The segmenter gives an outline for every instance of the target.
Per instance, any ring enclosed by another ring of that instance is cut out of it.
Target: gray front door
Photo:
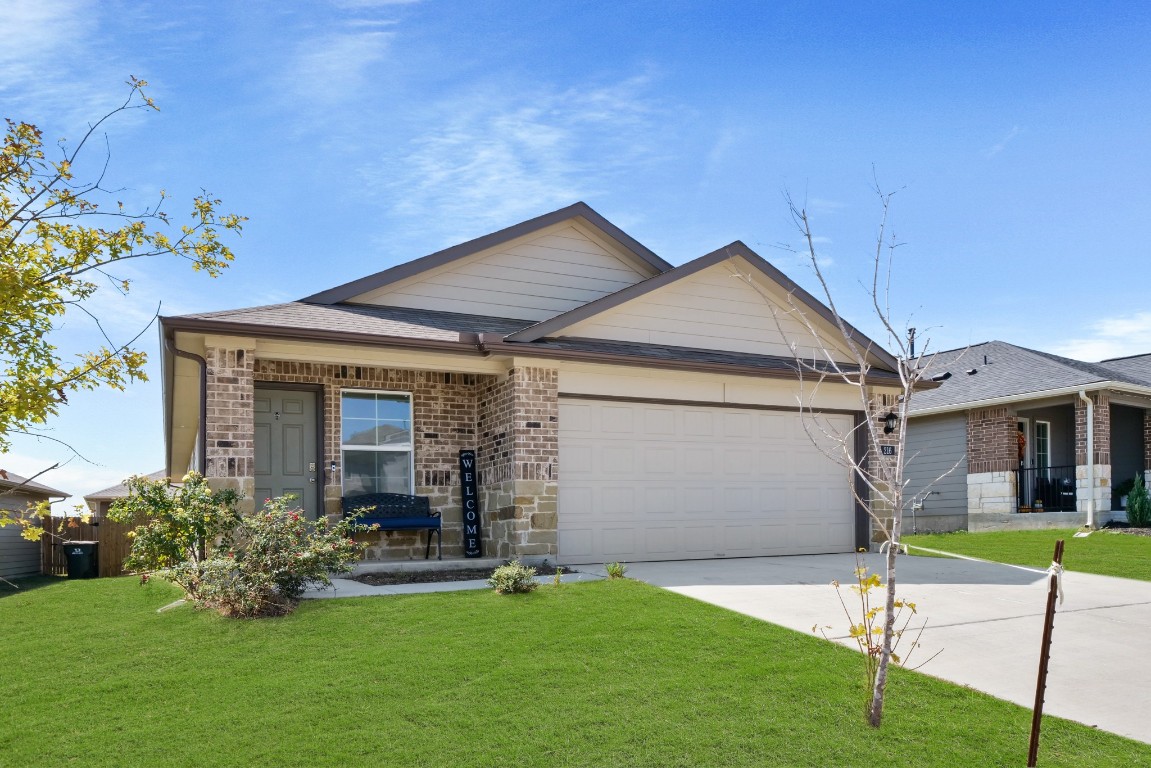
[[[255,474],[256,510],[262,509],[264,500],[290,493],[297,497],[295,504],[303,508],[310,519],[315,519],[318,509],[318,463],[316,433],[316,393],[312,391],[280,390],[257,388],[254,394]]]

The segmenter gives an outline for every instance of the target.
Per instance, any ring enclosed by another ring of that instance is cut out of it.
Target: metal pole
[[[1034,768],[1037,764],[1040,729],[1050,654],[1050,649],[1059,577],[1055,572],[1049,576],[1049,585],[1041,647],[1040,660],[1032,722],[1027,767]],[[1058,540],[1055,545],[1053,563],[1061,565],[1064,546],[1064,540]]]

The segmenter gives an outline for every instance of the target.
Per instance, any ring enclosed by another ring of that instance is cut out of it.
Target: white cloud
[[[1079,360],[1094,361],[1151,352],[1151,312],[1141,312],[1130,315],[1104,318],[1088,324],[1088,334],[1081,337],[1069,339],[1051,348],[1053,353]]]
[[[372,28],[387,25],[383,22],[369,22],[358,20],[347,24],[343,31],[338,30],[307,39],[297,47],[295,60],[288,71],[287,78],[290,92],[307,103],[321,107],[343,102],[363,92],[370,68],[386,58],[394,33]]]
[[[1019,126],[1013,126],[1009,132],[996,144],[984,151],[985,157],[990,158],[1002,152],[1012,140],[1023,131]]]
[[[393,200],[391,210],[400,217],[453,223],[455,231],[443,231],[444,243],[596,195],[612,186],[612,181],[655,155],[658,147],[660,111],[646,95],[647,77],[638,77],[599,87],[560,90],[543,88],[511,97],[509,88],[487,88],[460,99],[453,99],[433,106],[422,122],[433,127],[408,143],[397,155],[360,169],[367,186]]]

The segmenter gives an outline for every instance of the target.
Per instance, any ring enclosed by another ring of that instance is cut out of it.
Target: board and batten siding
[[[589,338],[766,355],[792,357],[791,342],[797,343],[799,354],[823,359],[824,355],[814,344],[810,331],[793,314],[785,296],[770,295],[779,292],[765,287],[766,296],[737,275],[737,266],[721,263],[669,284],[568,327],[561,336]],[[839,361],[850,362],[851,358],[833,344],[834,333],[828,328],[824,343]],[[806,315],[814,323],[820,322],[810,310]]]
[[[0,526],[0,577],[10,578],[40,574],[40,543],[26,540],[21,537],[21,527],[17,525]],[[17,495],[4,498],[3,503],[4,508],[16,510],[24,510],[27,497]]]
[[[907,451],[908,460],[905,468],[906,490],[904,496],[908,503],[903,520],[904,533],[967,530],[967,500],[966,413],[913,418],[908,424]],[[930,493],[923,502],[922,509],[912,510],[909,504],[914,495],[918,494],[933,482]],[[955,469],[940,479],[936,479],[953,468]]]
[[[548,319],[625,288],[653,275],[652,267],[643,268],[586,229],[572,222],[564,222],[528,236],[352,298],[351,302],[540,321]]]

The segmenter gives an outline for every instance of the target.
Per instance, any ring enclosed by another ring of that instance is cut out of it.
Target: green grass
[[[1069,570],[1141,580],[1151,580],[1151,537],[1147,537],[1097,531],[1085,538],[1074,538],[1075,529],[934,534],[903,536],[908,544],[1005,563],[1045,568],[1051,564],[1056,540],[1062,538],[1065,542],[1063,564]],[[926,554],[912,549],[911,554]]]
[[[1030,718],[1027,710],[930,677],[894,670],[885,725],[878,733],[864,726],[860,657],[841,647],[629,580],[541,588],[530,595],[500,596],[486,591],[306,602],[289,618],[250,621],[227,620],[186,607],[156,613],[178,595],[165,583],[142,586],[125,578],[56,583],[0,599],[0,724],[0,765],[9,766],[577,766],[1016,766],[1024,763]],[[1151,766],[1151,747],[1059,719],[1047,718],[1040,755],[1042,766]]]

